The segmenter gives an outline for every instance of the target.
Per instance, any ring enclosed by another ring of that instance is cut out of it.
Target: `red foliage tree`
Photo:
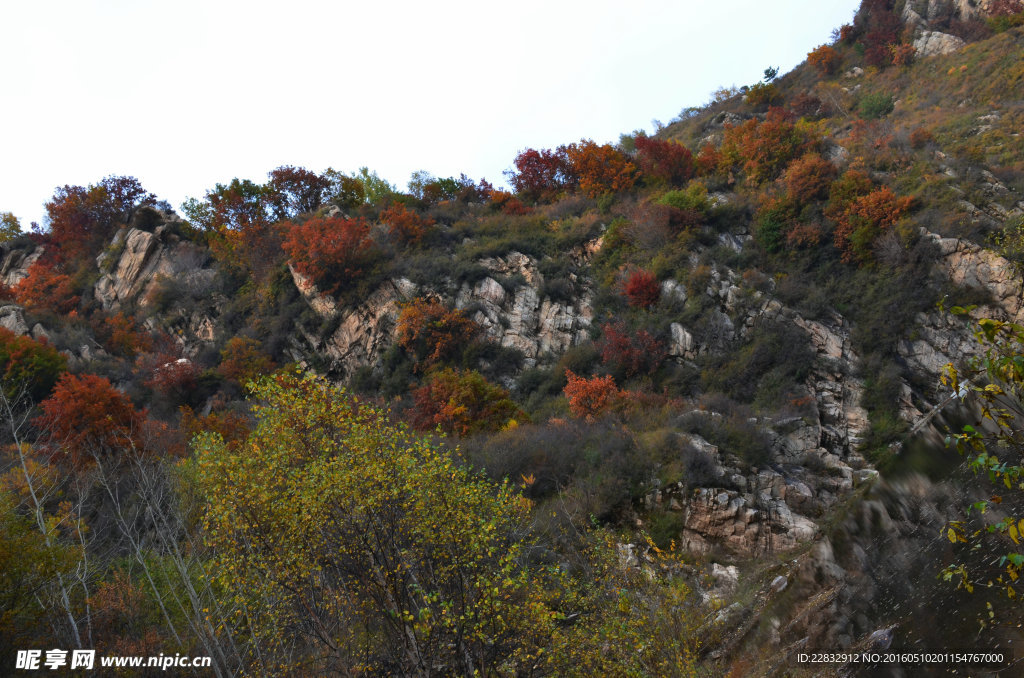
[[[312,212],[325,203],[333,187],[333,183],[329,177],[317,174],[304,168],[287,165],[276,168],[270,172],[268,186],[270,193],[269,200],[273,204],[277,219],[291,218],[300,214]]]
[[[834,220],[838,220],[853,201],[871,192],[875,186],[867,174],[859,170],[848,170],[829,187],[829,199],[825,209],[825,215]]]
[[[492,206],[498,209],[503,213],[511,215],[524,215],[530,213],[530,208],[512,194],[501,190],[494,190],[490,197]]]
[[[149,334],[139,329],[132,319],[119,312],[117,314],[105,317],[96,327],[96,331],[107,350],[113,354],[131,358],[138,353],[151,351],[153,343]]]
[[[660,286],[655,275],[647,270],[637,269],[627,276],[623,284],[623,291],[630,305],[639,308],[648,308],[656,304],[660,296]]]
[[[216,432],[230,445],[238,444],[244,442],[251,430],[251,422],[246,415],[229,410],[215,410],[206,415],[196,415],[191,407],[183,406],[179,409],[181,413],[180,428],[187,442],[204,432]]]
[[[184,355],[181,345],[167,334],[158,337],[152,352],[140,355],[136,360],[136,369],[145,386],[161,396],[179,402],[184,401],[196,387],[199,371],[195,363]]]
[[[621,321],[614,323],[606,323],[601,327],[602,335],[597,347],[604,365],[614,371],[628,378],[640,374],[649,374],[655,372],[667,356],[665,346],[644,329],[631,335]]]
[[[581,417],[591,420],[612,407],[621,396],[621,392],[616,386],[614,378],[610,375],[601,377],[596,376],[589,379],[579,376],[567,369],[565,373],[567,380],[567,384],[563,391],[568,400],[570,411],[575,417]]]
[[[89,374],[75,375],[66,372],[55,386],[52,395],[40,404],[42,415],[35,420],[35,425],[48,430],[49,447],[57,457],[66,457],[74,468],[83,468],[92,464],[96,455],[101,458],[113,456],[118,450],[142,449],[143,413],[135,409],[130,400],[105,378]]]
[[[567,154],[567,148],[563,146],[555,150],[545,149],[538,151],[531,148],[519,153],[514,160],[515,170],[507,173],[509,183],[517,193],[531,200],[549,200],[576,183]]]
[[[696,171],[699,176],[707,176],[715,174],[720,170],[724,163],[724,158],[720,150],[713,145],[709,143],[703,146],[698,153],[695,163]]]
[[[26,277],[12,290],[16,300],[28,309],[35,311],[44,310],[60,314],[68,314],[78,306],[80,298],[75,293],[71,277],[60,272],[61,265],[45,256],[35,262],[28,268]]]
[[[127,224],[136,210],[144,204],[155,204],[157,198],[144,190],[136,178],[111,176],[104,179],[98,184],[86,187],[66,185],[56,191],[52,199],[45,205],[48,218],[47,237],[56,247],[58,261],[75,260],[94,252],[116,229],[121,224]]]
[[[511,420],[522,421],[526,419],[525,413],[510,399],[508,391],[490,383],[480,373],[470,370],[463,371],[446,368],[430,377],[425,385],[414,391],[413,423],[416,428],[427,430],[440,426],[449,435],[463,436],[485,431],[497,431],[508,425]]]
[[[480,331],[480,327],[460,310],[446,308],[439,301],[420,298],[405,306],[400,313],[396,330],[396,342],[416,360],[415,371],[422,372],[431,366],[453,358],[469,343],[476,339]]]
[[[722,148],[722,152],[729,164],[739,164],[749,179],[757,183],[773,178],[783,171],[790,160],[808,151],[814,142],[804,127],[793,122],[791,114],[779,108],[771,108],[763,121],[753,118],[740,125],[726,127]]]
[[[636,162],[644,179],[651,183],[663,183],[671,185],[683,185],[695,175],[696,167],[692,152],[680,143],[652,138],[639,133],[634,139]]]
[[[380,214],[380,221],[388,225],[391,236],[397,241],[407,245],[415,245],[421,242],[428,231],[436,222],[432,219],[423,217],[399,203],[393,203]]]
[[[275,201],[282,197],[270,186],[235,178],[229,185],[219,184],[207,192],[203,200],[190,199],[182,208],[193,226],[205,232],[210,248],[217,259],[227,266],[252,276],[258,281],[264,281],[282,261],[282,230],[275,222]]]
[[[1024,12],[1024,0],[992,0],[988,8],[990,16],[1010,16]]]
[[[590,140],[583,140],[578,144],[572,144],[565,148],[565,152],[572,169],[571,173],[582,192],[591,197],[597,197],[603,194],[620,192],[630,189],[636,181],[636,166],[621,152],[609,144],[599,145]]]
[[[841,58],[838,52],[830,46],[826,45],[821,45],[810,52],[807,56],[808,63],[818,69],[822,75],[830,75],[835,73],[841,62]]]
[[[904,27],[904,23],[894,10],[892,0],[863,0],[857,19],[861,23],[862,34],[861,41],[864,46],[864,56],[866,64],[881,67],[892,65],[893,53],[892,48],[901,42],[900,37]]]
[[[163,642],[158,612],[147,596],[147,591],[140,585],[131,581],[130,575],[121,570],[115,570],[109,580],[100,582],[87,601],[92,611],[91,623],[96,640],[96,648],[106,653],[124,655],[155,655],[159,653]]]
[[[370,227],[364,219],[348,219],[341,217],[314,217],[301,224],[292,225],[282,245],[297,271],[311,279],[323,291],[333,294],[351,286],[371,265],[376,255],[375,247],[369,237]]]
[[[835,237],[836,247],[841,250],[843,260],[849,262],[857,260],[863,261],[869,259],[872,244],[881,233],[890,228],[909,211],[913,201],[911,197],[898,197],[887,187],[882,187],[852,201],[844,212],[838,216]]]
[[[837,172],[834,165],[817,154],[812,153],[805,155],[791,163],[783,175],[783,181],[789,198],[803,204],[826,197]]]

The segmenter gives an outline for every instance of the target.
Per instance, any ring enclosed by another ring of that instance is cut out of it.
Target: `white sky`
[[[519,0],[515,3],[461,0],[403,1],[247,0],[1,0],[0,15],[0,211],[13,211],[27,230],[30,221],[42,221],[43,206],[58,185],[88,185],[112,174],[136,176],[148,190],[175,206],[237,176],[263,182],[268,171],[283,164],[350,171],[366,165],[404,190],[411,172],[422,169],[440,177],[466,175],[500,185],[517,152],[590,138],[600,142],[617,141],[620,133],[652,128],[653,118],[667,122],[687,106],[704,104],[717,86],[755,83],[769,65],[787,72],[852,16],[859,0],[585,1]]]

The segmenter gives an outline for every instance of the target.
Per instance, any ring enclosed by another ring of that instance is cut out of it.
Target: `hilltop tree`
[[[515,170],[506,172],[511,186],[517,193],[533,200],[544,200],[552,198],[575,183],[571,165],[567,152],[567,148],[563,146],[555,150],[543,149],[539,151],[530,148],[519,153],[514,160]]]
[[[657,139],[638,133],[633,139],[636,163],[644,180],[649,183],[662,183],[670,185],[683,185],[695,174],[695,161],[690,150],[678,142]]]
[[[9,241],[23,234],[22,233],[20,223],[16,216],[10,212],[0,212],[0,243]]]
[[[66,185],[57,189],[52,199],[45,205],[47,213],[47,227],[45,234],[56,247],[58,260],[76,260],[96,250],[100,244],[111,236],[118,226],[129,223],[136,210],[143,205],[154,205],[157,199],[142,187],[134,177],[111,176],[104,179],[98,184],[86,187]]]
[[[207,192],[203,200],[190,199],[182,205],[182,210],[193,226],[203,232],[215,256],[229,267],[263,281],[280,262],[282,245],[280,229],[275,225],[274,204],[279,195],[268,186],[236,178],[226,185],[220,183]]]
[[[636,167],[625,155],[609,144],[599,145],[589,139],[567,146],[565,151],[573,178],[582,192],[591,197],[596,197],[608,193],[616,193],[628,190],[634,185],[637,175]]]
[[[276,168],[269,173],[269,181],[267,185],[270,190],[270,199],[278,219],[292,218],[300,214],[312,212],[325,203],[332,185],[330,178],[324,175],[319,175],[304,168],[287,165]]]
[[[376,249],[369,237],[370,225],[363,219],[349,219],[337,216],[327,217],[314,217],[291,227],[283,243],[284,250],[297,270],[314,281],[321,290],[331,294],[335,294],[354,285],[371,264],[376,255]]]

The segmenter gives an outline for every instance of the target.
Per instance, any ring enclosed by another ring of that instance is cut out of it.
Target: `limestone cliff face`
[[[187,354],[192,355],[215,340],[219,325],[219,314],[224,298],[217,287],[218,272],[208,252],[176,235],[171,224],[164,223],[151,232],[134,228],[125,228],[118,231],[107,250],[98,257],[97,265],[101,272],[92,292],[103,309],[110,312],[149,308],[155,304],[161,306],[161,314],[152,314],[146,324],[152,329],[161,327],[177,338]]]
[[[586,340],[593,315],[592,294],[586,286],[580,297],[572,303],[552,300],[543,294],[544,279],[534,259],[516,251],[503,257],[483,259],[479,263],[494,274],[473,284],[465,283],[456,287],[445,281],[429,286],[421,286],[403,278],[386,281],[355,308],[342,308],[294,268],[290,267],[292,278],[311,308],[323,319],[336,327],[327,337],[321,337],[310,331],[304,331],[306,342],[330,359],[333,373],[347,375],[359,367],[377,364],[383,353],[394,342],[395,326],[403,304],[421,296],[437,297],[464,311],[483,328],[486,337],[497,344],[521,351],[527,366],[554,361],[569,347]],[[495,277],[517,281],[506,289]]]
[[[800,329],[812,350],[804,384],[810,402],[797,414],[754,422],[771,445],[770,460],[753,468],[696,436],[688,442],[704,450],[715,465],[713,479],[693,493],[682,486],[660,487],[647,497],[647,505],[679,513],[683,545],[695,552],[722,549],[740,558],[789,549],[820,537],[821,518],[861,483],[871,480],[875,473],[858,451],[871,427],[861,402],[865,376],[860,358],[852,346],[850,323],[835,311],[809,319],[773,297],[773,283],[766,278],[754,285],[736,272],[717,263],[710,266],[705,287],[696,290],[669,279],[662,283],[662,297],[681,309],[692,294],[703,295],[701,303],[710,309],[697,327],[682,318],[669,322],[668,354],[678,363],[691,366],[702,356],[743,344],[762,322],[781,323]],[[589,340],[594,316],[594,291],[586,276],[588,260],[601,245],[599,239],[569,255],[578,272],[560,288],[574,290],[570,298],[552,298],[538,259],[515,251],[477,261],[487,274],[468,283],[442,279],[423,285],[402,277],[385,281],[357,304],[345,307],[291,267],[291,277],[314,321],[295,321],[288,350],[295,361],[323,365],[341,379],[361,367],[378,365],[393,341],[402,305],[420,296],[432,296],[465,311],[494,343],[521,351],[525,367],[551,365],[569,348]],[[232,291],[219,288],[217,267],[207,252],[178,236],[171,221],[157,224],[154,230],[123,228],[96,262],[100,272],[92,293],[107,312],[149,309],[149,324],[174,334],[191,356],[224,335],[222,309]],[[923,233],[936,246],[936,267],[955,285],[984,292],[992,302],[977,313],[1024,323],[1024,289],[1013,265],[999,255],[964,240]],[[917,383],[935,383],[945,363],[965,361],[981,350],[963,319],[936,310],[918,315],[916,329],[899,344],[899,353],[915,373]],[[0,272],[7,284],[16,284],[42,252],[37,248],[3,249]],[[900,415],[911,424],[920,420],[942,394],[918,391],[904,383]],[[16,303],[0,306],[0,325],[20,334],[45,335]],[[739,252],[750,236],[738,235],[721,244]]]
[[[988,16],[993,0],[909,0],[903,5],[902,18],[908,28],[914,32],[913,44],[919,58],[951,53],[959,50],[966,45],[964,40],[947,32],[951,20],[967,21]]]
[[[27,276],[29,267],[42,256],[44,250],[40,247],[14,248],[7,244],[0,246],[0,280],[5,285],[13,288]]]

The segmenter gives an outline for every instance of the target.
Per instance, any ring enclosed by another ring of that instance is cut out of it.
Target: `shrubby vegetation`
[[[690,109],[654,137],[637,131],[610,145],[587,140],[517,154],[504,191],[482,180],[414,173],[405,193],[365,167],[354,173],[281,166],[262,183],[235,178],[184,204],[182,222],[130,176],[56,190],[45,227],[24,235],[12,215],[0,214],[3,252],[42,250],[19,283],[0,289],[4,303],[17,303],[33,338],[0,329],[0,371],[7,435],[0,460],[0,644],[76,644],[91,632],[98,646],[121,652],[191,652],[212,655],[223,673],[280,674],[688,675],[698,661],[698,615],[687,590],[695,572],[671,549],[682,527],[675,514],[646,511],[643,500],[657,487],[731,486],[719,467],[725,458],[745,471],[773,463],[770,426],[817,416],[809,384],[818,372],[841,369],[820,356],[794,318],[831,322],[841,314],[859,363],[870,427],[860,453],[879,460],[909,429],[894,413],[911,374],[897,347],[945,294],[954,303],[985,303],[934,274],[935,247],[920,229],[993,246],[1018,267],[1023,260],[1019,218],[1000,221],[1024,188],[1015,84],[1020,75],[1020,2],[999,0],[988,22],[947,21],[949,32],[981,43],[951,55],[915,61],[893,2],[866,0],[855,18],[791,74],[721,91],[707,106]],[[531,282],[493,267],[515,251],[530,258],[545,309],[591,306],[594,322],[562,355],[529,355],[491,340],[505,328],[458,293],[491,276],[510,300]],[[952,438],[980,468],[1016,492],[1015,424],[1000,411],[1017,403],[1020,328],[988,323],[982,330],[993,388],[974,386],[998,427],[966,429]],[[310,308],[306,281],[316,286],[324,306],[351,310],[387,282],[403,278],[418,289],[393,312],[393,343],[355,371],[306,348],[325,345],[339,328],[341,314]],[[180,246],[180,271],[152,281],[138,296],[106,308],[96,295],[97,278],[115,270],[131,227]],[[946,532],[955,545],[1003,538],[998,569],[979,571],[968,561],[945,572],[966,588],[986,578],[1013,591],[1022,526],[1007,516],[985,533],[965,519]],[[641,558],[625,567],[622,543],[632,542]],[[965,102],[953,116],[942,112],[945,100]],[[345,378],[358,399],[333,384]]]

